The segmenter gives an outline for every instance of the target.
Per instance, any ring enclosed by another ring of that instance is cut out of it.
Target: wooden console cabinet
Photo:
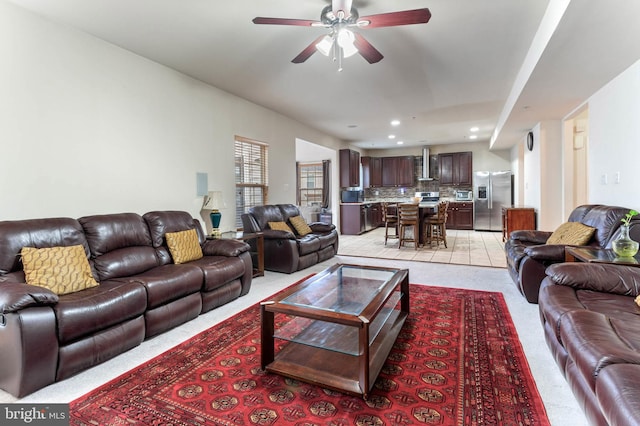
[[[503,241],[506,241],[509,237],[511,232],[517,230],[536,230],[536,222],[535,209],[527,207],[509,206],[502,206],[502,219]]]

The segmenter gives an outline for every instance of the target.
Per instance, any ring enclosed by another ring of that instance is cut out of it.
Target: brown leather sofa
[[[192,319],[203,313],[248,293],[251,287],[252,265],[247,243],[233,240],[206,240],[199,223],[186,212],[172,211],[156,211],[143,215],[128,213],[89,216],[78,219],[66,218],[37,219],[0,222],[0,361],[0,388],[16,396],[21,397],[111,358],[136,346],[146,339]],[[98,286],[68,294],[58,295],[45,288],[26,284],[20,256],[22,247],[42,248],[82,244]],[[165,233],[196,229],[204,258],[183,264],[174,264],[166,244]]]
[[[507,268],[516,286],[530,303],[537,303],[539,290],[542,281],[546,276],[545,271],[548,266],[565,261],[565,245],[554,244],[550,245],[545,244],[553,232],[534,230],[520,230],[512,232],[505,245]],[[629,208],[601,205],[583,205],[575,208],[568,218],[568,222],[579,222],[585,225],[595,228],[595,233],[587,245],[603,248],[609,248],[611,242],[617,237],[622,218],[629,212]]]
[[[640,308],[633,300],[640,292],[640,268],[610,264],[564,263],[550,266],[540,288],[539,299],[539,310],[547,343],[559,367],[592,425],[608,425],[623,426],[639,424],[640,402]]]
[[[304,236],[298,235],[290,222],[290,218],[301,215],[297,206],[290,204],[254,206],[248,213],[242,215],[243,228],[244,232],[264,232],[265,269],[276,272],[291,273],[301,270],[333,257],[338,252],[338,234],[333,224],[327,224],[319,222],[309,223],[312,233]],[[293,232],[270,229],[268,222],[283,222],[288,223]]]

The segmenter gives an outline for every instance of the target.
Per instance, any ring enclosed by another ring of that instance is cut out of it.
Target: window
[[[322,206],[323,200],[323,167],[322,163],[298,163],[298,204],[301,206]]]
[[[236,136],[235,141],[235,170],[236,192],[236,227],[241,228],[242,224],[241,215],[247,212],[251,207],[261,205],[267,204],[268,188],[268,180],[267,182],[268,171],[267,167],[268,161],[268,145],[264,143]]]

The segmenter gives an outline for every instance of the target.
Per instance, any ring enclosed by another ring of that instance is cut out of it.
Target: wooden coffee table
[[[343,264],[337,264],[286,290],[275,298],[261,304],[262,324],[262,342],[261,367],[267,371],[354,395],[361,395],[366,399],[409,313],[409,293],[408,270]]]

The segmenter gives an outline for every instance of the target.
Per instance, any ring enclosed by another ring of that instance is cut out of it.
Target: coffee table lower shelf
[[[383,366],[408,315],[402,311],[394,311],[369,347],[368,359],[363,353],[357,356],[307,345],[291,341],[287,342],[274,357],[273,361],[263,367],[266,371],[334,390],[366,398]]]

